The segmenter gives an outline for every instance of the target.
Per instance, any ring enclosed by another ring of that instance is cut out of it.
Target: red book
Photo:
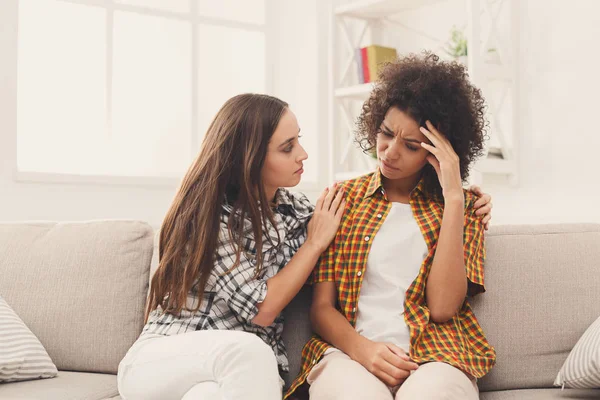
[[[370,78],[369,70],[368,65],[368,60],[367,49],[368,48],[365,47],[361,48],[361,54],[363,71],[364,79],[364,83],[367,83],[371,81]]]

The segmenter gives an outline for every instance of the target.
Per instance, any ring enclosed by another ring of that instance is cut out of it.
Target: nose
[[[401,145],[400,141],[396,140],[392,140],[388,145],[385,151],[385,155],[387,159],[391,161],[396,160],[400,157],[400,145]]]
[[[308,155],[304,148],[300,145],[301,152],[300,153],[298,158],[297,159],[298,162],[301,162],[307,159],[308,157]]]

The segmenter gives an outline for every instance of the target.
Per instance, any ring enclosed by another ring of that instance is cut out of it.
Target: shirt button
[[[362,271],[358,271],[357,273],[357,277],[358,275],[359,277],[362,275]]]
[[[354,307],[352,311],[354,314],[356,311],[356,307]]]
[[[316,359],[315,357],[312,361],[313,364],[315,364],[317,360]]]
[[[382,218],[382,214],[377,214],[377,218]]]
[[[369,241],[370,237],[368,236],[366,236],[365,239],[365,241]]]

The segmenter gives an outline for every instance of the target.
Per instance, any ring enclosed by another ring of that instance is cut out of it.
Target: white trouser
[[[213,400],[281,400],[283,382],[279,375],[276,358],[271,348],[254,334],[238,331],[216,330],[203,330],[176,335],[146,339],[135,343],[120,364],[118,371],[118,388],[123,400],[134,400],[138,399],[151,400],[208,399]]]

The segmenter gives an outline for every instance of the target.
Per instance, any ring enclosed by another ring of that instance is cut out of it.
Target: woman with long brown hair
[[[160,258],[159,267],[152,279],[146,313],[146,324],[140,337],[119,366],[119,390],[124,399],[281,399],[282,383],[277,366],[287,370],[288,360],[281,340],[282,324],[281,311],[302,287],[320,255],[335,235],[344,207],[342,191],[326,190],[314,208],[305,196],[292,193],[281,187],[293,187],[299,183],[307,154],[298,142],[300,129],[295,117],[285,102],[267,95],[243,94],[228,100],[217,114],[207,131],[201,151],[185,176],[162,225],[159,244]]]
[[[152,279],[146,313],[146,324],[141,335],[120,364],[118,376],[119,391],[124,399],[245,399],[268,400],[281,399],[283,382],[278,371],[288,369],[287,355],[281,337],[283,326],[282,310],[294,297],[308,278],[318,259],[336,234],[345,205],[344,192],[333,187],[325,190],[314,207],[302,194],[295,194],[284,188],[299,184],[307,154],[298,141],[300,129],[294,115],[285,102],[267,95],[243,94],[228,100],[217,114],[207,131],[200,153],[186,174],[162,225],[159,244],[160,254],[159,267]]]

